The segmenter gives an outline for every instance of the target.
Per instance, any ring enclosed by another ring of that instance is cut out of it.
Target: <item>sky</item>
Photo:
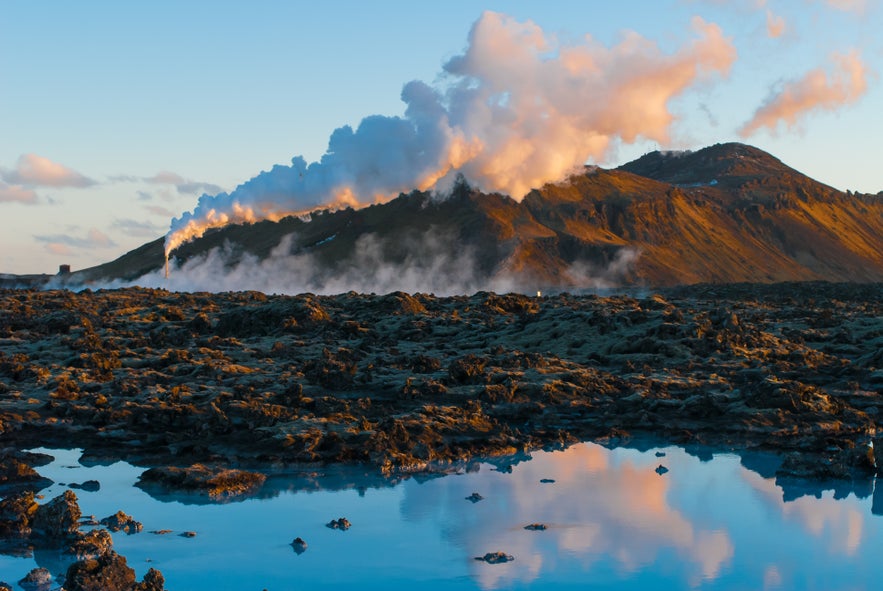
[[[80,269],[108,261],[165,234],[179,242],[225,222],[275,217],[328,204],[362,204],[384,200],[411,188],[440,188],[458,171],[483,189],[504,191],[519,200],[529,188],[557,180],[584,162],[612,168],[654,149],[696,149],[719,142],[740,141],[765,149],[787,164],[838,189],[874,193],[883,190],[883,168],[879,163],[883,97],[883,7],[879,0],[796,0],[448,1],[444,3],[327,1],[149,2],[5,0],[0,6],[0,273],[54,273],[62,263]]]

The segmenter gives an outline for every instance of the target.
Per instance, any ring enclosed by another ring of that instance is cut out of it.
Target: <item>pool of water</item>
[[[477,463],[461,473],[435,478],[411,479],[384,487],[341,469],[333,473],[270,479],[261,497],[221,504],[201,503],[192,497],[164,497],[162,501],[133,486],[142,469],[121,462],[106,466],[83,466],[78,450],[47,450],[56,460],[38,471],[57,483],[42,491],[47,500],[63,492],[69,483],[96,480],[102,485],[98,492],[76,491],[84,514],[102,518],[122,509],[144,524],[142,534],[113,533],[115,548],[141,576],[152,566],[163,572],[167,588],[176,591],[222,590],[371,589],[412,588],[441,589],[876,589],[883,578],[883,563],[877,558],[883,543],[883,518],[873,513],[874,483],[800,497],[801,489],[785,488],[768,476],[770,461],[757,455],[750,462],[729,453],[700,458],[680,448],[612,449],[586,443],[561,451],[533,453],[531,459],[506,466]],[[0,556],[0,579],[13,584],[37,565],[62,574],[68,562],[55,552],[38,552],[32,557]],[[512,562],[491,565],[474,558],[498,550],[514,557]],[[343,515],[353,524],[348,531],[331,530],[324,524]],[[309,544],[306,551],[298,555],[289,543],[299,535]],[[536,532],[524,529],[530,523],[543,523],[547,529]],[[485,498],[475,503],[465,499],[475,491]],[[193,538],[179,536],[183,531],[197,532]],[[173,531],[161,536],[150,531],[166,529]],[[669,471],[658,474],[660,463]]]

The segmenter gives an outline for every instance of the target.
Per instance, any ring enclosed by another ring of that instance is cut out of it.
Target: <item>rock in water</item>
[[[669,470],[668,468],[661,464],[659,464],[655,470],[656,474],[663,475],[670,471]]]
[[[78,533],[77,537],[67,547],[66,552],[80,559],[94,558],[106,553],[112,549],[113,543],[112,537],[108,531],[100,528],[91,530],[85,533]]]
[[[122,511],[119,511],[113,515],[100,520],[101,524],[106,526],[112,532],[124,531],[129,535],[137,533],[142,531],[144,525]]]
[[[125,558],[112,550],[98,557],[85,560],[72,564],[68,569],[66,576],[65,587],[66,591],[164,591],[164,578],[160,572],[151,568],[140,583],[136,582],[134,570],[128,566]]]
[[[307,547],[307,543],[300,537],[296,537],[291,544],[294,550],[297,554],[301,554],[306,551]]]
[[[21,587],[28,591],[47,591],[51,588],[52,578],[51,573],[45,568],[34,568],[23,578],[18,583]]]
[[[478,493],[477,492],[473,492],[470,496],[465,497],[465,499],[471,501],[472,503],[476,503],[484,499],[484,497]]]
[[[29,491],[3,499],[0,503],[0,539],[27,539],[31,533],[31,521],[39,506],[35,500],[33,492]]]
[[[538,531],[542,531],[547,529],[547,525],[540,523],[533,523],[524,527],[525,530]]]
[[[333,529],[348,530],[351,526],[351,524],[347,518],[343,517],[336,520],[331,520],[326,526]]]
[[[503,552],[490,552],[480,557],[475,557],[476,560],[487,562],[489,564],[497,564],[509,562],[514,560],[514,557]]]
[[[77,496],[73,491],[67,490],[61,495],[38,507],[31,522],[32,534],[52,540],[60,541],[76,537],[79,529],[79,521],[82,515],[77,502]]]

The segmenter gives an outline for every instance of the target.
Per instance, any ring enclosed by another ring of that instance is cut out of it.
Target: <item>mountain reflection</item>
[[[727,532],[708,524],[697,524],[669,501],[671,479],[655,473],[655,457],[639,456],[618,461],[610,451],[594,444],[580,444],[564,452],[545,455],[542,462],[526,462],[516,467],[511,474],[483,480],[485,501],[472,504],[463,499],[473,492],[465,478],[446,478],[430,487],[409,487],[400,505],[404,519],[410,521],[427,519],[430,513],[448,512],[444,536],[472,557],[499,550],[516,557],[516,561],[503,565],[490,565],[476,561],[471,565],[472,574],[483,589],[493,589],[516,582],[529,583],[541,575],[546,577],[568,563],[594,575],[619,578],[674,556],[683,564],[682,575],[689,585],[715,578],[733,557],[734,546]],[[549,527],[544,531],[526,531],[523,526],[539,521]],[[542,483],[540,479],[553,479],[554,483]]]

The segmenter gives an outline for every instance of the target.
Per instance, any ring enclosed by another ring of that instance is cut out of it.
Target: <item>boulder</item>
[[[132,517],[121,511],[119,511],[115,514],[100,520],[101,525],[105,526],[112,532],[124,531],[129,535],[141,532],[144,529],[142,523],[137,521]]]
[[[38,536],[48,540],[59,541],[68,540],[77,536],[79,529],[79,521],[82,515],[77,502],[77,496],[73,491],[68,490],[47,503],[38,507],[31,522],[32,535]]]
[[[514,557],[503,552],[491,552],[487,553],[483,556],[475,557],[476,560],[487,562],[489,564],[499,564],[509,562],[514,560]]]
[[[52,584],[52,577],[50,572],[45,568],[34,568],[23,578],[17,582],[25,591],[49,591]]]
[[[65,585],[66,591],[162,591],[164,587],[164,578],[160,572],[150,568],[140,583],[136,581],[135,572],[127,563],[125,558],[112,550],[97,557],[79,561],[71,565],[67,571]]]

